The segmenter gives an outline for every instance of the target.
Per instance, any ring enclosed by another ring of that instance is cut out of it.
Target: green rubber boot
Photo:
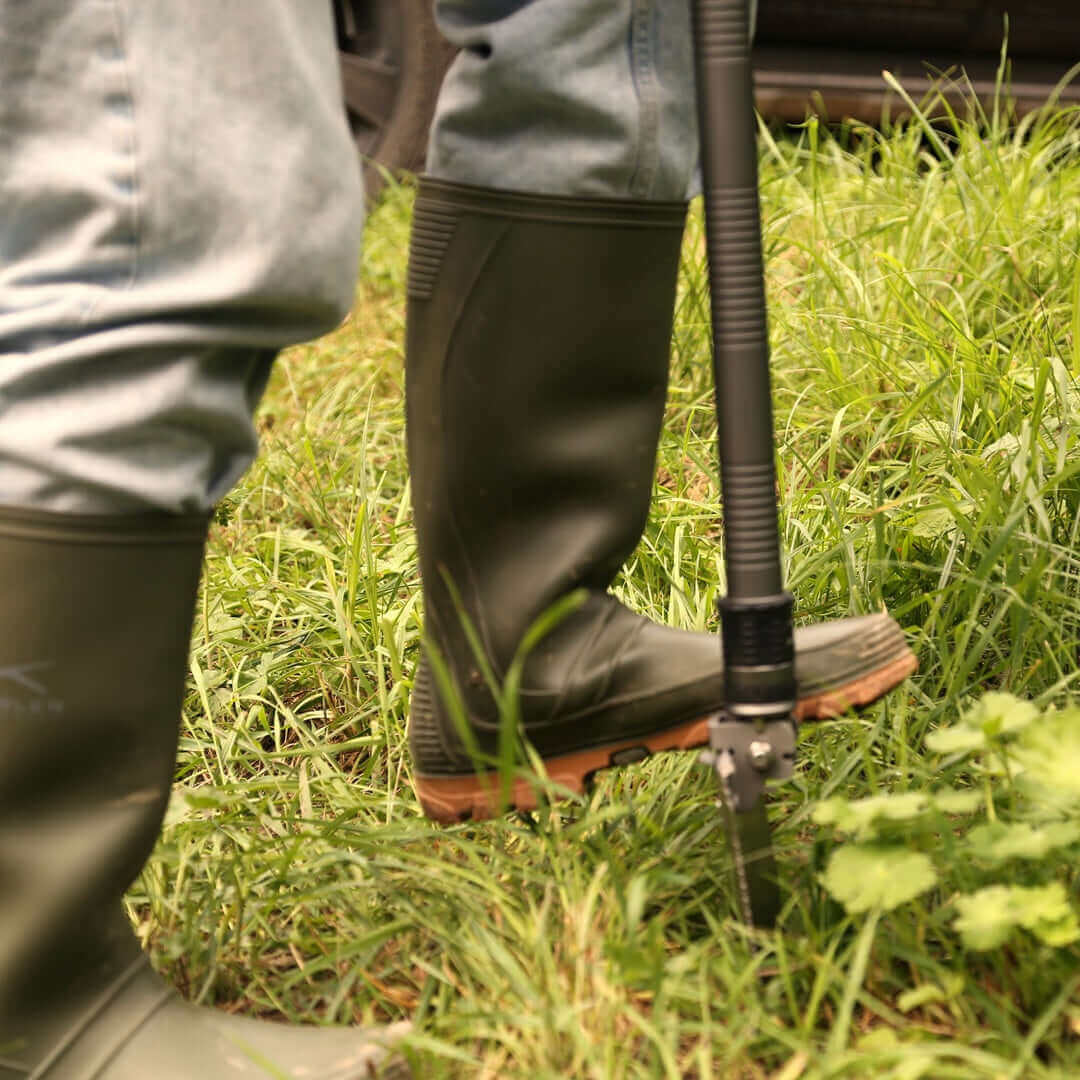
[[[206,519],[165,516],[79,517],[2,509],[0,516],[0,1080],[358,1080],[380,1075],[408,1076],[383,1048],[400,1031],[298,1028],[231,1016],[187,1004],[152,972],[121,909],[122,894],[136,876],[155,843],[170,791],[193,610],[206,529]],[[400,1071],[378,1073],[382,1062]]]
[[[499,718],[487,678],[503,682],[526,631],[552,604],[575,589],[586,589],[584,604],[537,644],[525,660],[519,702],[524,730],[555,782],[579,792],[590,773],[662,750],[689,748],[707,743],[706,717],[724,705],[719,636],[672,630],[632,613],[605,591],[645,529],[666,394],[669,346],[685,206],[672,204],[518,194],[424,179],[415,206],[408,281],[406,393],[409,455],[429,646],[444,664],[479,750],[495,753]],[[795,635],[802,718],[829,716],[870,702],[900,682],[916,665],[899,628],[887,615],[872,615],[801,629]],[[430,652],[415,673],[409,734],[418,793],[427,815],[446,821],[535,806],[533,786],[519,781],[504,801],[468,753],[433,674]]]

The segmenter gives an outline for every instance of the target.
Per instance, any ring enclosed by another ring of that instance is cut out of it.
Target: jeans
[[[700,193],[700,178],[690,0],[434,0],[440,31],[461,50],[448,72],[441,91],[428,149],[427,171],[435,177],[462,183],[555,195],[678,201]],[[756,19],[756,0],[749,0],[750,29]]]
[[[71,513],[208,510],[247,467],[257,447],[251,419],[277,349],[321,334],[340,321],[352,301],[362,212],[356,156],[343,115],[329,3],[298,0],[143,2],[139,0],[0,0],[0,503]]]
[[[485,186],[569,196],[587,195],[675,201],[688,197],[698,155],[688,0],[435,0],[438,23],[443,34],[461,49],[443,83],[429,145],[428,172],[443,179]]]
[[[362,215],[358,168],[341,105],[329,3],[324,0],[188,0],[172,5],[128,0],[0,0],[0,504],[76,513],[205,512],[234,484],[257,451],[251,419],[278,349],[332,329],[351,302]],[[462,49],[445,82],[433,127],[428,170],[440,178],[492,187],[555,194],[679,201],[694,192],[698,160],[688,0],[434,0],[442,31]]]

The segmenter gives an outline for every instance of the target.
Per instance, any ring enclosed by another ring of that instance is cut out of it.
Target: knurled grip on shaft
[[[767,463],[743,465],[722,461],[721,470],[724,510],[725,555],[730,596],[745,596],[768,595],[763,588],[749,589],[746,584],[759,579],[770,585],[779,574],[780,558],[774,467],[771,458]]]
[[[745,0],[696,0],[694,7],[699,108],[715,372],[729,595],[738,599],[779,595],[783,590],[776,511],[773,428],[756,159],[754,108]]]
[[[784,591],[777,517],[774,440],[757,169],[756,136],[746,0],[694,0],[694,25],[711,308],[728,593],[719,605],[722,622],[729,716],[757,722],[792,711],[795,697],[791,597]]]

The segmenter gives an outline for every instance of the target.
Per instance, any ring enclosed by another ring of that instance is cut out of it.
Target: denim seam
[[[120,0],[109,0],[112,42],[115,47],[115,61],[121,72],[119,82],[127,116],[127,135],[119,149],[127,161],[126,177],[130,179],[130,187],[125,214],[126,223],[130,231],[130,265],[124,290],[132,290],[138,278],[140,241],[143,223],[139,208],[139,198],[141,187],[138,166],[138,142],[133,85],[130,69],[130,61],[125,48],[125,19],[120,6]],[[100,290],[87,303],[82,314],[82,324],[88,323],[104,298],[104,290]],[[105,98],[112,92],[106,88]]]
[[[658,166],[659,150],[659,112],[655,58],[653,54],[653,0],[633,0],[630,33],[631,66],[638,98],[639,112],[638,152],[635,169],[630,182],[631,197],[647,198],[654,188]]]

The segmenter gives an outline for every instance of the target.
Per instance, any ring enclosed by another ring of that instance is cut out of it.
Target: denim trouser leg
[[[428,154],[428,172],[443,179],[490,187],[557,195],[619,197],[652,200],[681,200],[697,190],[698,147],[689,0],[436,0],[436,13],[442,32],[463,50],[450,68],[440,96]]]
[[[256,449],[251,417],[277,349],[331,329],[350,304],[358,252],[361,204],[355,154],[343,117],[329,4],[296,0],[144,2],[133,0],[0,0],[0,496],[0,503],[66,512],[195,511],[208,509],[240,475]]]

